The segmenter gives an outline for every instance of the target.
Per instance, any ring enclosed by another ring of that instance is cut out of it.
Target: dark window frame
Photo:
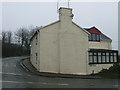
[[[36,34],[36,46],[38,42],[38,38]]]
[[[106,61],[107,63],[107,56],[108,58],[108,62],[110,62],[110,53],[111,52],[106,52]],[[107,54],[108,53],[108,56]]]
[[[38,57],[38,53],[37,52],[35,53],[36,59],[36,65],[37,63]]]
[[[93,59],[92,55],[93,57],[93,53],[90,52],[89,55],[89,62],[92,56],[92,60]],[[90,55],[90,53],[91,53],[91,54]],[[94,62],[93,61],[93,63],[94,63]]]
[[[93,52],[93,62],[98,63],[98,55],[97,57],[98,53],[97,52]],[[94,58],[95,56],[97,60],[95,62],[95,58]],[[96,53],[96,54],[95,55],[95,53]]]
[[[110,53],[110,61],[111,63],[111,58],[112,56],[113,60],[112,62],[114,62],[114,53]],[[113,55],[111,55],[111,54],[112,54]]]
[[[90,56],[91,56],[93,60],[92,61],[91,63],[89,60],[89,64],[109,64],[118,63],[119,62],[118,59],[118,51],[112,50],[96,50],[98,49],[91,51],[88,52],[93,54],[89,55],[89,59],[90,61]],[[101,62],[99,62],[99,58],[100,54],[99,56],[98,53],[102,53],[101,54]],[[109,53],[109,58],[109,62],[107,62],[107,58],[108,54],[107,56],[106,53]],[[94,62],[94,56],[98,56],[97,57],[97,62]],[[105,62],[102,61],[103,56],[105,56]],[[113,62],[111,62],[111,56],[114,56],[113,57]],[[114,58],[116,56],[116,63],[114,59]],[[94,55],[94,53],[96,53],[98,54]],[[114,54],[112,55],[110,54],[112,53]],[[116,52],[116,55],[113,55],[115,54]],[[104,55],[102,54],[105,53]]]
[[[96,41],[100,42],[100,38],[101,34],[90,34],[89,37],[89,41]]]
[[[97,60],[98,59],[98,63],[101,63],[102,62],[102,56],[101,56],[102,54],[101,52],[96,53],[98,54]],[[99,57],[100,57],[100,60],[99,60]],[[100,55],[98,53],[100,53]],[[100,61],[100,62],[99,62]]]

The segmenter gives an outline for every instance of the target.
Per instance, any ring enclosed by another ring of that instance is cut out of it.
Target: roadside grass
[[[14,56],[4,56],[0,57],[0,58],[4,59],[2,58],[6,58],[17,57],[26,57],[30,58],[30,55],[16,55]]]
[[[109,68],[110,69],[102,69],[99,73],[93,74],[90,75],[97,75],[101,77],[106,78],[116,79],[120,79],[120,65],[118,64],[114,64],[114,65]]]

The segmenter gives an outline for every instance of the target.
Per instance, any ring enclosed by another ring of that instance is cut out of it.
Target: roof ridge
[[[78,25],[74,22],[72,21],[73,24],[82,29],[85,33],[90,34],[90,33],[83,28]]]

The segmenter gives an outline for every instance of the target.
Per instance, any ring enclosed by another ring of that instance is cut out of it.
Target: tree
[[[8,43],[11,44],[12,38],[12,32],[10,31],[7,32]]]
[[[19,28],[15,33],[15,34],[18,38],[18,40],[19,44],[23,47],[25,43],[25,42],[29,36],[29,30],[27,28],[21,27],[23,28]]]
[[[17,30],[16,32],[12,33],[12,31],[2,31],[1,36],[0,34],[2,41],[2,55],[3,57],[14,56],[29,55],[30,53],[30,41],[29,41],[32,35],[35,33],[36,30],[37,29],[32,26],[31,26],[28,28],[22,27],[18,29]],[[17,43],[12,43],[15,42]],[[13,37],[15,38],[12,38]],[[13,39],[15,40],[12,40]]]
[[[4,31],[2,31],[2,43],[6,43],[7,41],[7,33]]]
[[[29,34],[31,34],[29,29],[28,29],[24,27],[20,28],[15,32],[15,34],[18,38],[18,41],[22,48],[22,52],[25,53],[29,53],[30,49],[30,45],[29,40],[31,35]]]
[[[1,40],[2,38],[2,56],[4,57],[13,56],[28,55],[30,54],[30,41],[29,41],[31,37],[35,32],[37,29],[38,28],[35,28],[32,26],[28,28],[22,27],[18,29],[17,30],[17,31],[13,33],[10,31],[2,31],[1,36],[2,36]],[[17,43],[12,43],[12,41],[15,42],[17,41]],[[11,37],[15,36],[14,37],[14,38]],[[13,39],[15,40],[12,40]]]

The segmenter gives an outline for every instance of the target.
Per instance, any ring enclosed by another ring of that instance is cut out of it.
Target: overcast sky
[[[2,5],[2,30],[7,30],[16,31],[18,27],[19,28],[24,26],[25,27],[32,26],[30,25],[37,26],[44,26],[58,20],[57,5],[57,3],[55,2],[3,2]],[[113,40],[112,44],[113,48],[114,49],[118,49],[118,3],[116,2],[70,2],[70,6],[73,10],[74,18],[73,16],[73,21],[83,28],[89,28],[93,26],[96,26],[102,32]],[[59,2],[59,7],[67,7],[67,2]],[[1,9],[1,4],[0,7]],[[1,29],[1,25],[0,27]]]

